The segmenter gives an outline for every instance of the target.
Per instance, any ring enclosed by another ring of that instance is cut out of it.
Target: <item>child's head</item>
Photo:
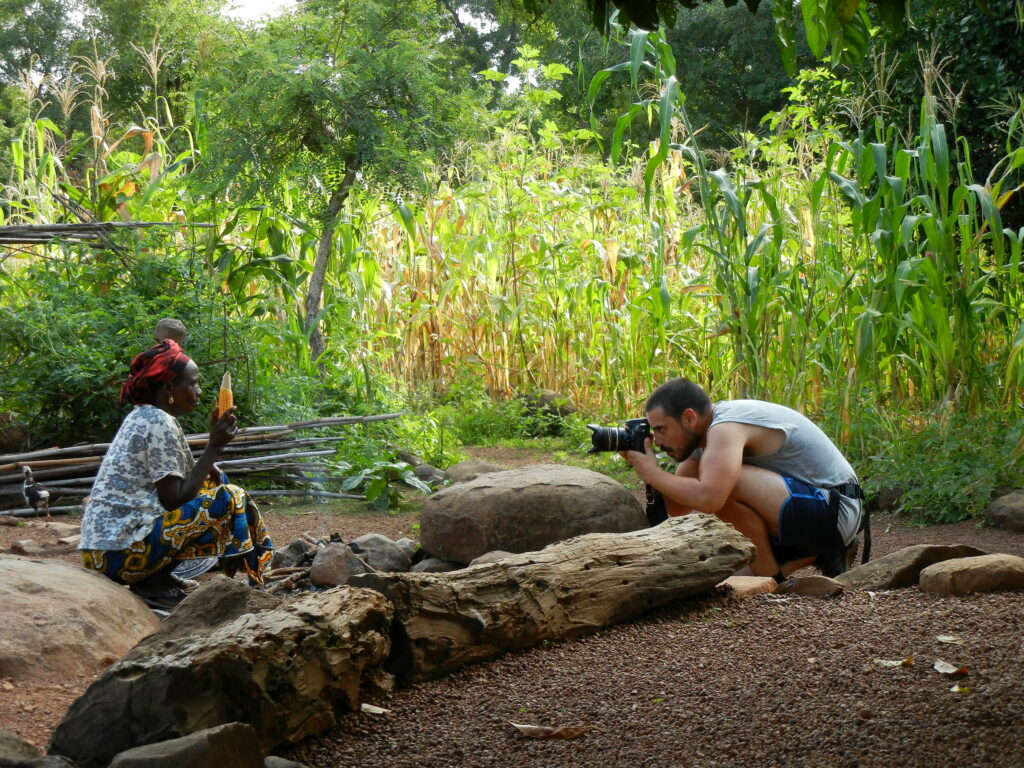
[[[158,322],[154,333],[154,337],[157,342],[165,340],[172,340],[182,345],[187,334],[186,326],[179,320],[174,318],[164,318]]]

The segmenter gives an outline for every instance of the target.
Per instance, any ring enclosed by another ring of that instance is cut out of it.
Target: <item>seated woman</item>
[[[226,572],[232,576],[241,565],[253,586],[262,584],[262,575],[273,554],[273,546],[256,506],[241,487],[231,485],[213,464],[238,431],[234,408],[216,416],[204,452],[195,461],[176,416],[196,410],[201,394],[198,368],[174,340],[164,340],[137,356],[131,363],[131,374],[121,391],[121,402],[135,405],[122,423],[103,460],[82,518],[80,548],[85,566],[126,585],[152,607],[170,610],[185,596],[172,572],[182,559],[218,557]]]

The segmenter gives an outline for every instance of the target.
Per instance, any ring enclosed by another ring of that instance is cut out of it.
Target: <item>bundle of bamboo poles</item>
[[[393,413],[367,416],[330,417],[280,425],[240,428],[235,438],[225,448],[217,465],[232,478],[243,476],[277,485],[304,486],[298,489],[255,492],[260,495],[307,495],[337,498],[364,498],[360,495],[335,493],[308,487],[312,484],[342,482],[344,478],[330,476],[331,467],[317,459],[334,454],[329,444],[346,439],[340,435],[304,437],[297,434],[303,431],[394,419],[402,414]],[[50,448],[19,454],[0,455],[0,507],[8,497],[21,497],[24,466],[30,467],[36,480],[49,490],[51,499],[83,497],[90,493],[99,467],[111,443]],[[195,456],[201,453],[209,439],[208,433],[187,435],[186,439]],[[81,509],[80,505],[50,507],[51,512],[63,512]],[[3,512],[7,514],[31,514],[32,510],[16,509]]]

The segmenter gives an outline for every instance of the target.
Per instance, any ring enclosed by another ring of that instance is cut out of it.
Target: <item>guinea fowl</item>
[[[46,511],[47,520],[52,520],[49,509],[49,499],[50,493],[37,482],[34,480],[31,468],[27,466],[23,467],[24,475],[24,479],[22,492],[26,506],[30,507],[37,513],[42,509]]]

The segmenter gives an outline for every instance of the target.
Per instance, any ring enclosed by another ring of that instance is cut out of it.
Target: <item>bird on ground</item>
[[[46,513],[47,520],[52,520],[49,509],[49,499],[50,493],[34,479],[32,471],[29,466],[23,466],[24,478],[22,491],[25,504],[38,513],[42,508]]]

